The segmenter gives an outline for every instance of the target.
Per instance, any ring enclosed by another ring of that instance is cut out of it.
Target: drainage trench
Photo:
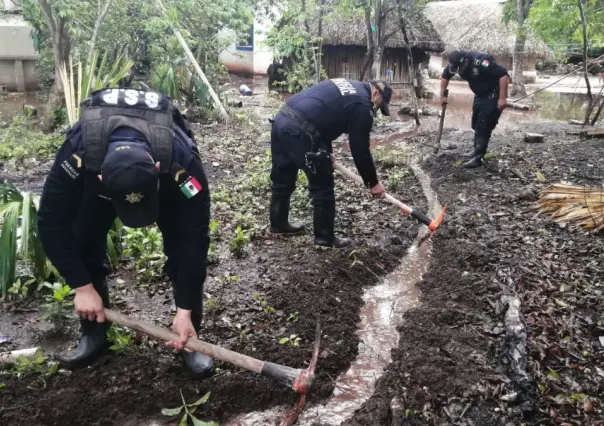
[[[364,305],[360,313],[361,320],[357,331],[360,340],[358,355],[348,370],[337,378],[333,394],[325,403],[305,407],[296,425],[309,426],[316,422],[327,425],[338,425],[350,418],[369,398],[375,392],[375,384],[391,361],[391,349],[398,347],[399,335],[396,327],[400,324],[402,314],[419,303],[419,290],[416,286],[421,280],[429,265],[432,251],[432,243],[430,238],[418,247],[418,242],[428,233],[427,228],[421,224],[415,241],[408,250],[400,265],[378,285],[365,290],[363,297]],[[229,426],[267,425],[276,423],[283,413],[292,407],[276,407],[269,410],[241,415],[227,422]],[[436,193],[432,190],[428,175],[420,168],[414,158],[408,163],[420,183],[429,207],[428,215],[436,217],[442,209]],[[397,140],[397,145],[405,148],[405,143]]]

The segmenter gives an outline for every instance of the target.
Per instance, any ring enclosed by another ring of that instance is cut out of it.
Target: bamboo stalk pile
[[[539,199],[529,211],[537,211],[536,216],[543,215],[548,215],[556,222],[562,224],[569,224],[582,227],[596,233],[604,229],[604,188],[593,188],[559,183],[549,186],[541,191]]]

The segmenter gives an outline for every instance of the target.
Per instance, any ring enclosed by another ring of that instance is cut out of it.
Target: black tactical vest
[[[81,112],[82,140],[84,148],[85,168],[91,171],[100,172],[107,151],[109,138],[113,131],[120,127],[130,127],[143,134],[150,146],[153,160],[160,163],[160,173],[167,173],[170,169],[172,161],[172,152],[174,136],[173,125],[173,116],[174,108],[166,97],[156,92],[128,89],[106,88],[94,92],[81,104]]]

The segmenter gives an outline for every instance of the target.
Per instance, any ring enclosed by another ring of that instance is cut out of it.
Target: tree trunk
[[[319,6],[318,28],[317,37],[319,39],[316,54],[316,79],[317,85],[321,80],[322,58],[322,38],[323,22],[324,6],[325,0],[321,0]]]
[[[583,69],[584,77],[586,82],[588,98],[588,105],[584,122],[586,126],[589,122],[589,117],[592,110],[593,100],[587,67],[587,29],[586,31],[587,24],[584,12],[582,0],[577,0],[580,13],[582,29],[583,47]]]
[[[372,65],[372,79],[381,79],[381,68],[384,49],[380,42],[376,48],[375,48]]]
[[[374,54],[374,35],[372,30],[371,17],[371,10],[370,6],[366,4],[364,10],[365,14],[365,18],[367,42],[367,54],[360,77],[360,80],[364,80],[368,69],[371,64],[373,60]]]
[[[515,45],[513,55],[513,65],[512,86],[511,95],[525,96],[526,92],[524,84],[523,67],[526,36],[525,23],[532,0],[516,0],[517,24],[517,28],[515,40]]]
[[[523,68],[525,43],[526,41],[526,36],[523,31],[522,34],[517,32],[515,48],[513,55],[513,64],[512,85],[511,96],[526,96],[526,91],[524,83]]]
[[[99,0],[98,9],[98,13],[93,32],[89,49],[88,58],[87,56],[86,66],[91,66],[90,64],[94,55],[94,51],[96,48],[96,43],[98,36],[99,31],[102,24],[106,16],[111,5],[113,0],[106,0],[105,6],[101,11],[101,3]]]

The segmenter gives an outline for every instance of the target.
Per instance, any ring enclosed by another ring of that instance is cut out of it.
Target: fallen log
[[[604,138],[604,129],[596,129],[592,130],[585,130],[580,132],[579,134],[582,139],[593,139],[597,138],[598,139]]]
[[[540,134],[532,133],[526,133],[524,137],[524,141],[528,143],[540,143],[544,142],[544,135]]]
[[[515,102],[514,102],[510,100],[508,101],[507,102],[507,107],[509,108],[526,111],[530,110],[530,108],[528,105]]]
[[[26,358],[32,358],[37,355],[37,351],[41,348],[37,347],[32,347],[34,348],[30,348],[5,352],[0,353],[0,365],[14,364],[18,357],[22,356]]]

